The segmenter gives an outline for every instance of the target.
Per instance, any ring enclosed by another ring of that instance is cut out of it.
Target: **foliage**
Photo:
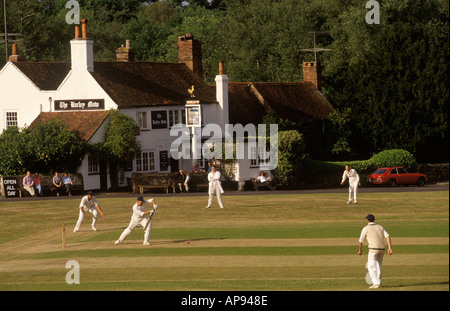
[[[132,160],[136,154],[140,152],[140,146],[136,138],[136,134],[138,130],[138,127],[132,118],[111,108],[110,115],[110,120],[106,127],[105,137],[102,149],[105,156],[112,160],[115,160],[120,163],[125,163]]]
[[[4,175],[17,174],[23,174],[28,170],[45,174],[57,171],[76,171],[82,160],[86,152],[86,144],[78,139],[76,134],[66,129],[64,125],[58,121],[49,121],[51,122],[37,124],[33,129],[25,129],[21,131],[16,127],[8,128],[0,137],[0,146],[1,144],[0,156],[2,160],[0,166],[0,174]]]
[[[67,130],[63,123],[59,121],[54,120],[44,123],[39,123],[31,130],[25,131],[26,138],[28,149],[33,156],[27,164],[30,170],[45,173],[50,173],[56,171],[67,171],[74,172],[80,164],[86,152],[86,143],[79,139],[74,132]]]
[[[296,129],[305,134],[308,152],[316,159],[328,153],[332,157],[355,153],[365,156],[387,149],[404,149],[414,154],[420,162],[448,161],[449,51],[449,0],[387,0],[380,2],[381,20],[379,25],[369,25],[364,21],[367,10],[360,0],[279,0],[199,0],[191,1],[173,0],[151,1],[127,0],[79,0],[82,18],[88,18],[88,36],[95,40],[95,61],[115,61],[115,50],[128,39],[132,39],[137,61],[162,61],[177,62],[177,37],[190,32],[203,43],[203,80],[213,85],[219,59],[224,61],[226,73],[231,81],[258,82],[270,81],[283,82],[302,80],[302,61],[311,61],[316,57],[323,65],[323,92],[346,123],[339,123],[339,115],[330,116],[333,124],[329,127],[335,137],[314,137],[318,124],[299,123],[286,129]],[[73,37],[73,26],[65,22],[66,0],[18,0],[6,2],[8,33],[18,33],[19,53],[29,61],[70,61],[70,41]],[[301,50],[314,47],[312,31],[324,31],[328,34],[316,36],[316,47],[331,48],[329,52],[314,54]],[[0,9],[0,24],[4,25],[3,13]],[[0,56],[0,68],[5,64],[5,58]],[[4,51],[4,45],[0,42],[0,50]]]
[[[404,1],[393,0],[383,2],[380,25],[367,25],[362,17],[366,12],[362,6],[351,6],[336,17],[329,20],[330,34],[333,38],[331,46],[333,52],[325,55],[324,64],[324,72],[329,98],[337,107],[351,108],[352,114],[351,118],[353,139],[353,147],[358,146],[370,152],[375,152],[385,149],[401,148],[413,153],[422,160],[432,158],[442,161],[448,161],[448,90],[448,53],[449,49],[448,32],[448,1],[412,0]]]
[[[294,188],[300,174],[301,164],[301,159],[304,152],[305,145],[303,135],[293,129],[288,131],[280,131],[278,134],[278,164],[273,173],[274,177],[285,186]]]
[[[8,127],[0,136],[0,175],[15,175],[24,173],[26,170],[26,147],[25,137],[21,133],[17,127]]]
[[[338,162],[336,161],[320,161],[308,159],[302,159],[302,178],[315,174],[324,174],[338,171],[342,171],[346,164],[353,168],[361,174],[368,174],[380,167],[403,166],[408,172],[415,172],[418,168],[418,164],[414,156],[408,151],[400,149],[392,149],[390,150],[386,150],[376,154],[367,160]]]

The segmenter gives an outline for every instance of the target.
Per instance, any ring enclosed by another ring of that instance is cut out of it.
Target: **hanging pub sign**
[[[83,110],[94,110],[105,109],[104,99],[94,99],[80,100],[76,99],[78,100],[55,100],[54,103],[54,110],[57,111],[62,111]]]
[[[166,110],[162,110],[160,111],[152,111],[151,114],[152,129],[163,129],[168,127],[167,118],[167,112]]]
[[[201,127],[202,122],[201,113],[201,109],[200,102],[196,100],[188,100],[186,103],[185,108],[186,114],[185,112],[186,120],[186,125],[189,127]]]
[[[5,198],[18,197],[19,197],[19,193],[18,189],[19,187],[18,182],[16,177],[10,177],[2,176],[1,179],[2,185],[1,183],[2,189],[2,193]]]

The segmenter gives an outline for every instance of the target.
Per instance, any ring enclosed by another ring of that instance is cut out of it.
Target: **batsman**
[[[116,245],[122,243],[127,236],[140,224],[144,229],[144,240],[143,245],[150,245],[149,239],[150,237],[152,224],[151,223],[151,219],[155,213],[157,208],[156,203],[154,199],[145,200],[142,196],[139,196],[136,202],[133,207],[133,213],[131,217],[131,220],[128,226],[123,232],[119,238],[115,243]],[[153,203],[153,210],[145,211],[146,208],[149,203]]]

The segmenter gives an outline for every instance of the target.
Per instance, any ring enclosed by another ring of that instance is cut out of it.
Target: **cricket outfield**
[[[50,199],[0,201],[0,291],[93,290],[212,291],[367,291],[369,286],[366,281],[367,242],[362,256],[357,255],[359,233],[366,223],[364,217],[371,212],[391,235],[394,253],[390,256],[386,254],[383,263],[383,287],[377,291],[449,291],[449,191],[409,192],[384,192],[381,188],[380,192],[360,193],[359,204],[346,204],[347,194],[333,193],[278,193],[223,195],[224,209],[220,209],[214,200],[211,209],[205,209],[207,197],[155,194],[158,210],[153,219],[150,246],[143,245],[143,227],[137,227],[120,246],[113,244],[129,222],[135,198],[131,196],[117,197],[95,196],[107,217],[98,219],[96,233],[90,229],[91,217],[83,222],[78,233],[72,231],[77,219],[81,197]],[[65,265],[71,259],[79,263],[79,284],[67,284],[66,275],[71,271]],[[62,247],[61,227],[64,223],[66,228],[66,247]]]

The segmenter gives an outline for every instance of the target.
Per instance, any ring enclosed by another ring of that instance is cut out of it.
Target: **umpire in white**
[[[80,210],[79,213],[79,217],[73,232],[77,232],[79,229],[84,218],[88,219],[88,217],[86,213],[88,210],[93,216],[93,220],[91,225],[92,229],[92,230],[96,231],[97,229],[95,227],[98,215],[99,212],[102,218],[106,215],[102,212],[102,211],[95,197],[93,196],[91,191],[88,191],[86,195],[82,199],[79,206]]]
[[[212,203],[212,201],[214,194],[218,197],[217,198],[220,208],[224,208],[221,197],[221,194],[224,193],[223,189],[221,185],[220,180],[221,175],[219,171],[216,171],[216,166],[212,164],[210,173],[208,175],[209,186],[208,191],[209,196],[208,200],[208,204],[206,208],[210,208]]]
[[[385,252],[385,238],[388,244],[388,253],[390,256],[393,252],[392,250],[391,239],[389,235],[385,229],[381,225],[374,223],[375,219],[374,215],[370,214],[365,217],[367,221],[367,226],[364,227],[361,232],[358,245],[359,245],[358,255],[362,255],[362,247],[365,239],[367,238],[368,244],[368,258],[367,267],[372,281],[372,285],[368,288],[377,288],[381,287],[382,275],[382,265],[383,259]]]

